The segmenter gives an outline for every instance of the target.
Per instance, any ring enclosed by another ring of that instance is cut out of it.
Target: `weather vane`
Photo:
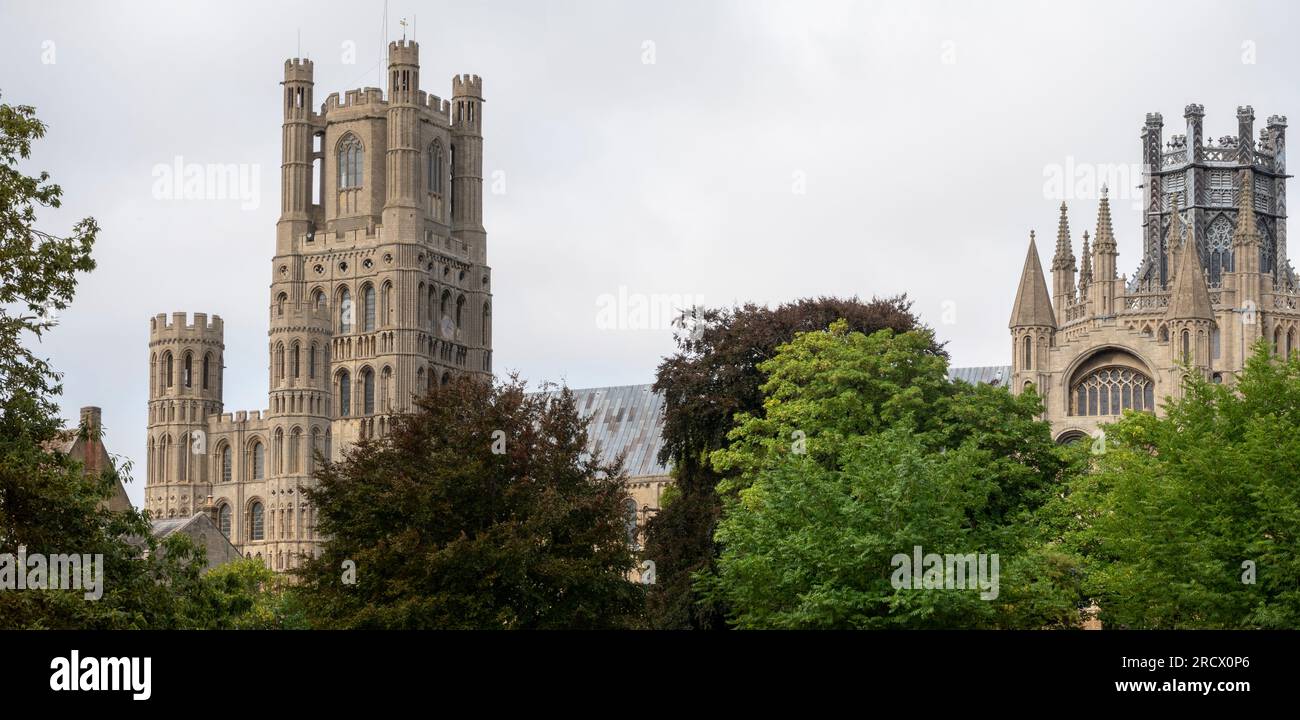
[[[405,31],[407,24],[407,22],[405,18],[401,18],[398,24],[402,27],[403,37],[404,41],[406,37],[405,35]]]

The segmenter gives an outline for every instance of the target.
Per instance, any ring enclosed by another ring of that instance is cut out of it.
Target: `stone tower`
[[[146,506],[156,518],[197,513],[210,495],[222,530],[247,556],[262,558],[272,569],[288,569],[316,548],[315,515],[302,490],[310,486],[316,452],[335,460],[349,443],[387,433],[390,415],[411,411],[414,397],[458,374],[491,374],[491,281],[482,216],[482,80],[469,74],[453,77],[453,101],[446,101],[420,90],[419,45],[405,40],[390,43],[386,93],[373,87],[332,94],[313,110],[314,68],[310,59],[288,59],[284,65],[280,219],[277,223],[268,308],[268,405],[265,411],[222,413],[220,384],[222,329],[219,318],[206,327],[198,314],[193,327],[160,316],[152,321],[149,476]],[[187,350],[195,358],[215,352],[215,385],[201,389],[163,384],[162,354],[170,351],[173,364]],[[176,449],[182,438],[203,437],[200,454],[184,468],[202,482],[181,481]]]
[[[184,313],[174,313],[171,317],[161,313],[150,320],[150,356],[146,487],[145,502],[155,517],[191,516],[203,505],[213,479],[207,459],[207,418],[222,412],[222,396],[224,340],[222,318],[195,313],[190,323]]]
[[[1050,299],[1032,235],[1009,326],[1014,345],[1011,391],[1020,392],[1032,384],[1042,396],[1057,439],[1064,442],[1095,434],[1126,411],[1160,412],[1164,399],[1180,395],[1184,378],[1196,373],[1214,382],[1233,383],[1257,340],[1267,338],[1273,351],[1284,358],[1300,350],[1300,296],[1286,252],[1286,117],[1272,116],[1256,141],[1252,107],[1237,107],[1235,134],[1215,139],[1205,136],[1203,106],[1189,103],[1185,109],[1186,133],[1164,140],[1162,115],[1148,113],[1142,133],[1143,162],[1143,256],[1132,280],[1117,276],[1118,247],[1112,227],[1111,206],[1103,187],[1091,247],[1084,235],[1082,269],[1077,284],[1065,205],[1061,206]]]

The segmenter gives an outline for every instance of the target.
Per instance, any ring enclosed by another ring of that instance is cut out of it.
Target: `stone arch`
[[[1114,410],[1133,409],[1154,412],[1157,400],[1155,366],[1134,349],[1118,345],[1106,345],[1080,356],[1069,365],[1063,375],[1065,381],[1064,414],[1068,416],[1106,416],[1120,415]]]

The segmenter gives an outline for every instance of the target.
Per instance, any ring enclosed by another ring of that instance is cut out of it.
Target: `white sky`
[[[389,35],[397,36],[399,17],[413,18],[421,45],[423,90],[448,98],[453,73],[479,73],[485,85],[485,176],[505,178],[505,194],[484,193],[494,282],[494,368],[578,387],[649,382],[661,357],[673,349],[669,330],[603,330],[596,321],[601,295],[701,296],[709,306],[749,300],[768,304],[816,294],[872,296],[908,292],[961,366],[1007,363],[1007,322],[1029,229],[1037,229],[1044,263],[1050,263],[1060,199],[1045,190],[1046,170],[1067,165],[1126,166],[1140,162],[1139,132],[1147,112],[1163,112],[1166,136],[1183,132],[1183,106],[1205,104],[1207,137],[1236,134],[1235,107],[1253,104],[1259,129],[1270,114],[1300,114],[1293,86],[1300,60],[1292,9],[1284,2],[867,3],[863,2],[392,2]],[[226,412],[266,407],[268,295],[279,187],[282,63],[298,46],[315,61],[317,104],[331,92],[377,85],[383,2],[0,2],[0,102],[34,105],[50,129],[27,169],[47,169],[65,190],[63,210],[40,215],[40,228],[63,234],[78,217],[94,216],[103,227],[95,253],[100,268],[81,280],[76,300],[38,350],[66,375],[62,411],[71,424],[82,405],[102,406],[109,449],[138,463],[128,494],[141,502],[146,420],[148,318],[158,312],[209,312],[226,320]],[[258,165],[261,192],[254,210],[235,200],[155,200],[153,167],[184,162]],[[1114,203],[1122,273],[1137,265],[1139,216],[1130,202]],[[1074,243],[1095,224],[1095,192],[1070,183]],[[342,62],[348,41],[356,44],[356,63]]]

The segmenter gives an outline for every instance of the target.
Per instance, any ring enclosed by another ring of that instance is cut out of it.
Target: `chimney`
[[[101,436],[102,428],[101,422],[102,412],[101,408],[93,406],[89,406],[80,408],[80,419],[79,428],[84,434],[84,454],[83,463],[85,473],[92,476],[98,476],[104,469],[100,462],[103,448]]]

